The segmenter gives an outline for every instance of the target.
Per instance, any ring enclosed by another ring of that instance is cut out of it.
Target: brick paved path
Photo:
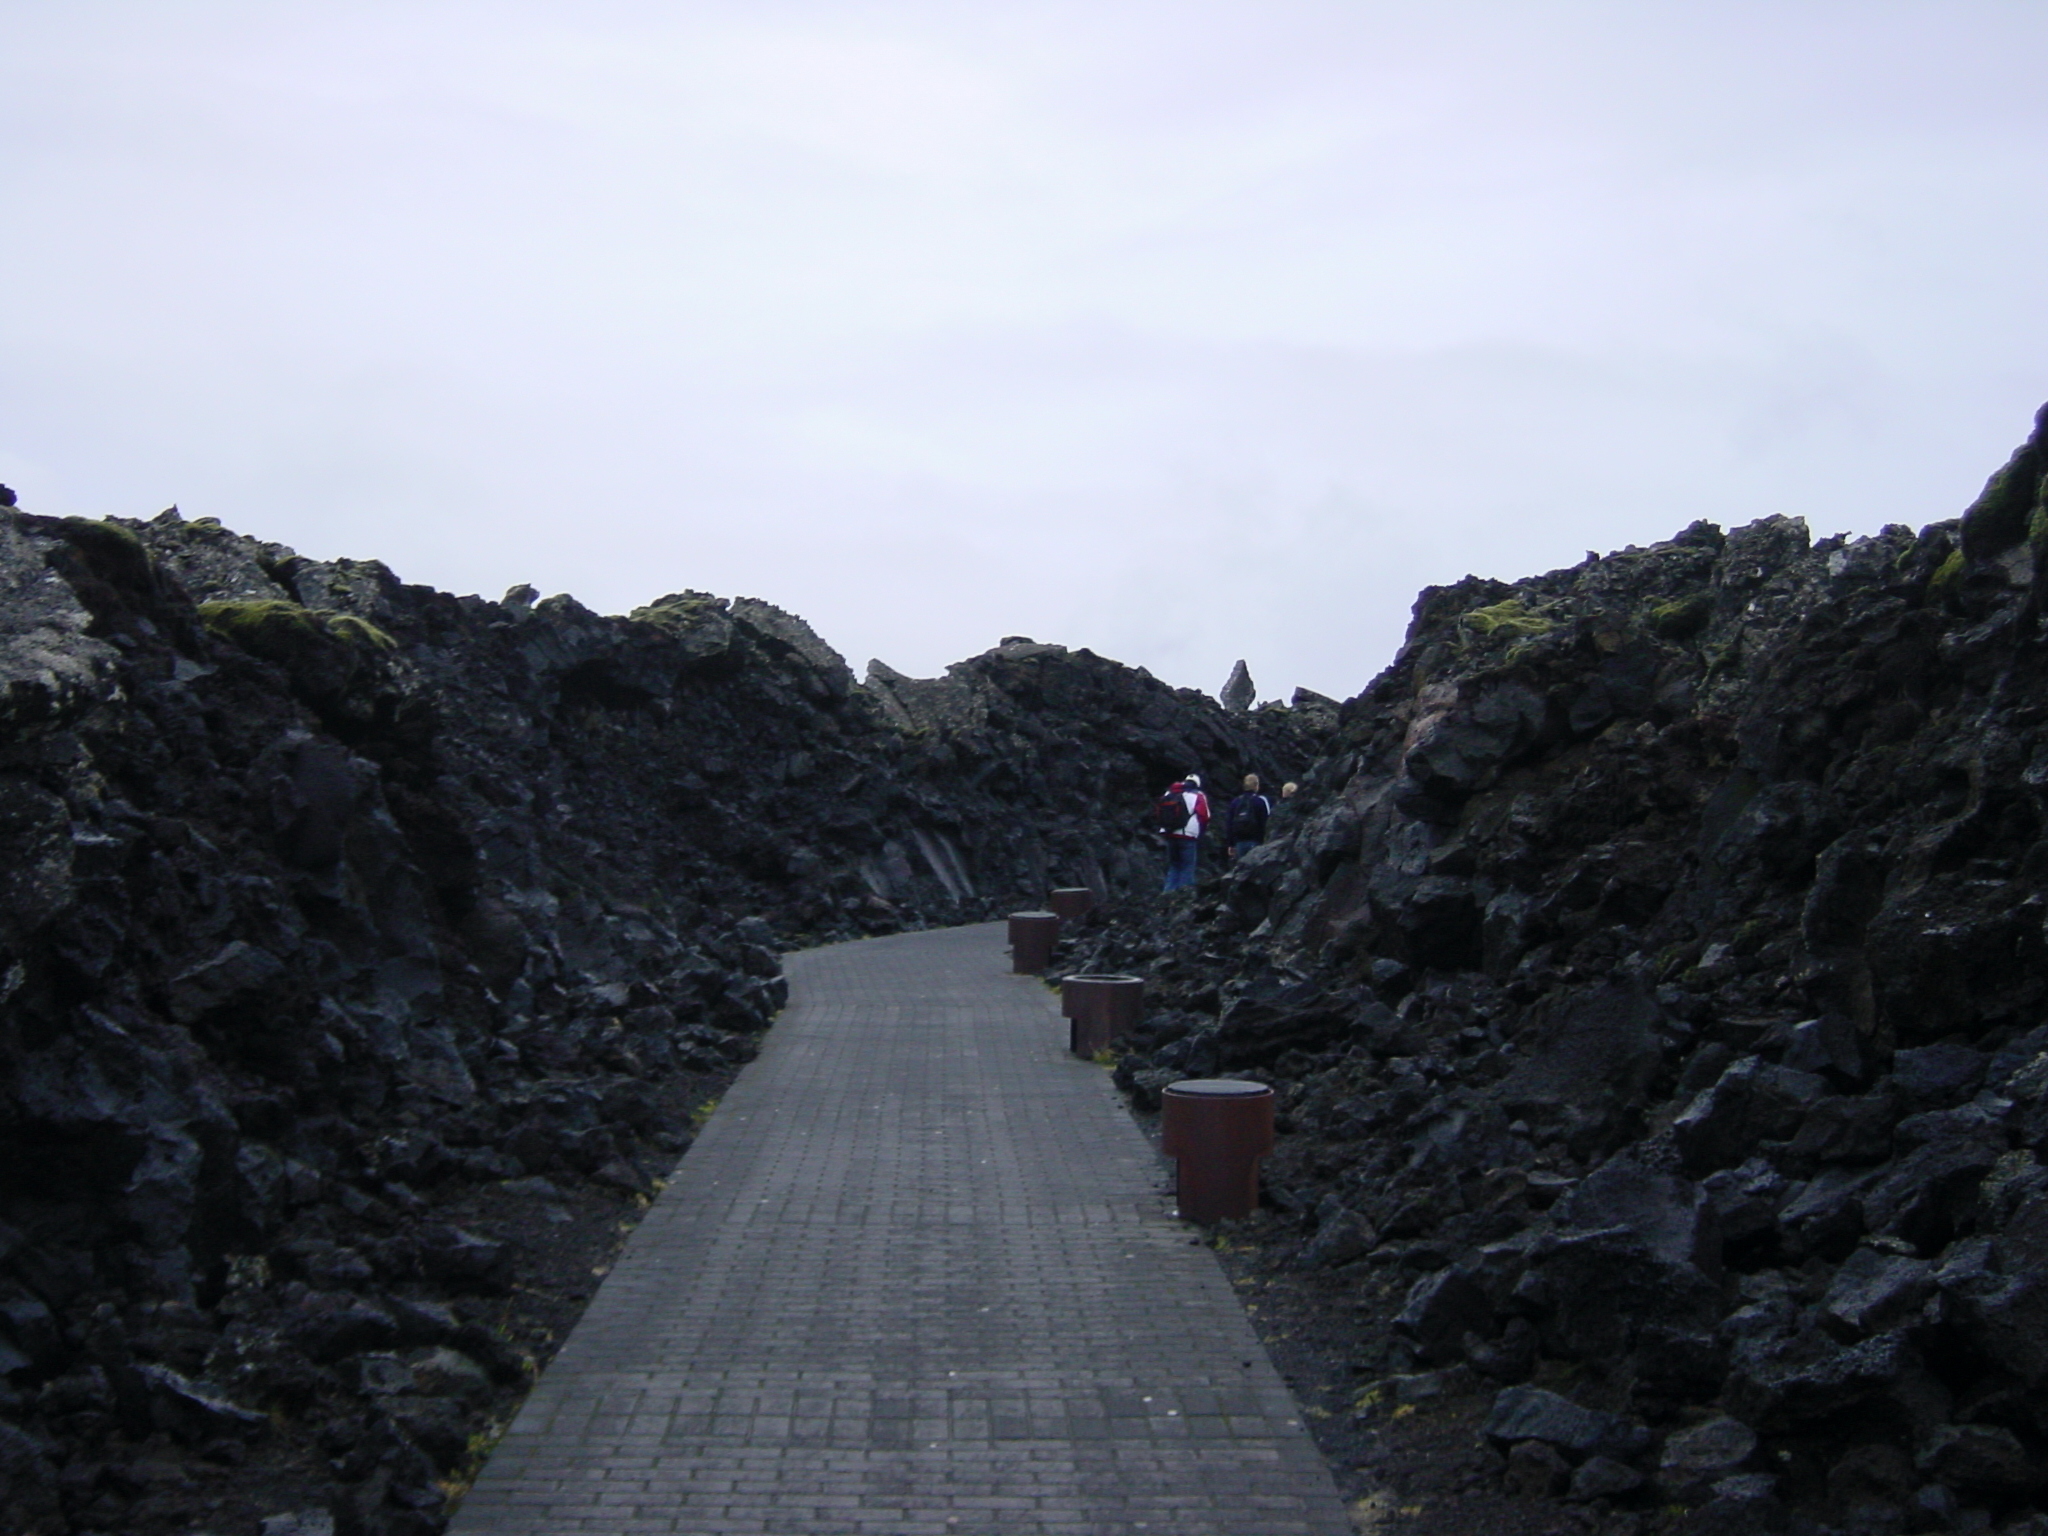
[[[788,957],[793,1001],[685,1160],[497,1450],[452,1527],[453,1536],[565,1536],[581,1532],[856,1536],[1121,1536],[1139,1531],[1184,1536],[1336,1536],[1351,1529],[1333,1485],[1213,1258],[1168,1212],[1169,1178],[1101,1071],[1069,1057],[1052,993],[1008,972],[1002,928],[994,924],[835,946]]]

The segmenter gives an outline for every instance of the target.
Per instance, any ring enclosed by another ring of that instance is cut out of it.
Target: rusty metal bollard
[[[1060,920],[1055,914],[1045,911],[1011,913],[1008,918],[1008,936],[1013,958],[1013,972],[1020,974],[1043,974],[1050,966],[1053,949],[1059,936]]]
[[[1163,1091],[1162,1151],[1177,1159],[1177,1198],[1181,1218],[1204,1224],[1251,1215],[1258,1202],[1258,1162],[1274,1148],[1275,1097],[1272,1088],[1255,1082],[1232,1079],[1190,1079],[1171,1084]]]
[[[1078,919],[1093,909],[1097,903],[1095,893],[1091,888],[1084,886],[1073,888],[1062,888],[1051,890],[1048,899],[1048,908],[1063,920]]]
[[[1123,975],[1071,975],[1062,980],[1062,1010],[1071,1022],[1069,1049],[1075,1055],[1090,1057],[1107,1048],[1114,1037],[1132,1032],[1141,1017],[1144,986],[1142,978]]]

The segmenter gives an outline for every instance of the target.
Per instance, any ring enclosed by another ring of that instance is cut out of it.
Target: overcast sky
[[[1265,696],[1356,693],[1393,654],[1418,587],[1474,572],[1514,579],[1710,519],[1801,513],[1819,534],[1954,516],[2023,437],[2048,388],[2048,5],[2036,0],[1329,0],[864,2],[0,0],[0,475],[35,512],[149,516],[167,503],[316,556],[380,557],[407,580],[492,596],[520,581],[617,613],[683,587],[761,597],[802,614],[849,657],[927,675],[1014,632],[1094,649],[1212,693],[1242,655]]]

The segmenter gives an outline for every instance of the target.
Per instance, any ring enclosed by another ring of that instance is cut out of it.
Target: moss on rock
[[[206,629],[252,656],[275,665],[285,673],[295,694],[322,714],[331,726],[342,719],[355,720],[373,705],[366,687],[384,675],[384,654],[397,648],[394,639],[379,628],[352,615],[325,612],[280,599],[215,600],[199,605],[199,615]]]
[[[728,606],[727,600],[710,594],[687,592],[661,597],[651,604],[632,610],[629,618],[669,629],[688,629],[696,627],[708,618],[724,620]]]
[[[327,620],[328,630],[335,636],[363,648],[386,652],[395,651],[398,647],[397,641],[382,629],[354,615],[340,614],[330,616]]]
[[[382,629],[354,615],[324,613],[284,600],[209,601],[198,606],[201,620],[210,631],[265,659],[285,663],[331,648],[336,641],[357,649],[388,652],[397,649],[397,641]]]
[[[1651,605],[1645,613],[1645,619],[1650,629],[1660,637],[1676,640],[1690,638],[1706,627],[1712,612],[1712,598],[1702,591]]]
[[[325,624],[313,611],[286,600],[211,601],[198,605],[201,620],[210,631],[265,659],[283,661],[308,648],[317,647],[330,638]]]
[[[146,547],[133,531],[110,519],[97,519],[69,516],[64,519],[64,536],[75,544],[119,551],[136,560],[146,563],[148,559]]]
[[[1519,598],[1511,598],[1498,603],[1469,611],[1459,616],[1458,622],[1469,631],[1486,636],[1502,634],[1514,637],[1528,637],[1546,634],[1556,627],[1554,621],[1528,609]]]

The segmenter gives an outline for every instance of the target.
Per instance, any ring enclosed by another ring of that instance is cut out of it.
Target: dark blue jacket
[[[1271,811],[1271,802],[1261,793],[1247,791],[1234,798],[1228,807],[1228,836],[1231,842],[1263,840]]]

